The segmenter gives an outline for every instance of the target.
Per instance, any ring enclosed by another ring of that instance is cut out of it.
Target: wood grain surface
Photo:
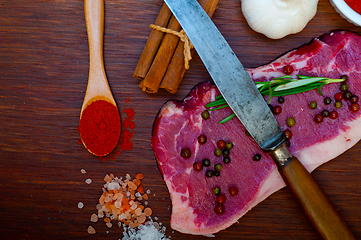
[[[149,26],[155,19],[163,3],[159,0],[116,1],[105,0],[104,60],[109,83],[123,119],[127,117],[122,110],[132,108],[135,112],[134,121],[135,125],[132,150],[123,151],[113,160],[103,160],[89,154],[79,142],[78,128],[80,111],[87,83],[89,58],[83,6],[83,1],[75,0],[2,0],[0,4],[0,204],[0,239],[120,239],[123,231],[117,227],[107,228],[102,220],[93,225],[98,232],[91,236],[86,231],[100,195],[105,174],[110,173],[120,177],[128,173],[133,176],[140,171],[145,175],[144,187],[152,192],[149,201],[154,213],[167,229],[167,235],[175,239],[209,239],[205,237],[181,234],[170,229],[171,203],[166,186],[158,169],[150,143],[153,120],[164,102],[170,99],[183,99],[194,85],[210,78],[198,56],[191,61],[191,68],[186,73],[177,93],[172,95],[164,91],[154,94],[146,94],[138,87],[139,81],[131,77],[150,31]],[[327,0],[320,0],[316,16],[301,33],[278,40],[272,40],[250,30],[242,14],[239,0],[222,0],[212,18],[246,68],[265,64],[285,52],[308,42],[313,38],[333,29],[345,29],[361,33],[361,28],[353,25],[340,17]],[[282,189],[258,205],[231,227],[215,235],[216,239],[319,239],[286,188]],[[312,175],[321,186],[339,211],[357,238],[361,240],[361,142],[335,159],[315,170]],[[84,208],[78,209],[78,202],[84,202]],[[84,182],[88,177],[93,181],[89,185]],[[79,172],[83,168],[88,172],[84,175]]]

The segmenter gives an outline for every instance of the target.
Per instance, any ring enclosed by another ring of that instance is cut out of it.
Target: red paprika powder
[[[116,146],[120,138],[121,126],[120,116],[117,107],[111,103],[107,101],[103,100],[96,100],[89,105],[84,109],[80,119],[79,128],[80,136],[82,141],[84,145],[89,151],[95,155],[100,156],[104,156],[110,153]]]
[[[350,7],[356,12],[360,14],[361,14],[361,1],[359,0],[345,0],[346,4]]]

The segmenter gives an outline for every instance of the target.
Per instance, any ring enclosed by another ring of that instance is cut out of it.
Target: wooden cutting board
[[[149,26],[155,19],[163,3],[159,0],[118,1],[106,0],[104,51],[105,66],[109,82],[123,119],[128,118],[123,110],[134,109],[133,149],[122,151],[112,159],[100,159],[89,154],[79,142],[78,125],[80,111],[86,88],[88,73],[88,46],[82,1],[60,0],[53,1],[31,0],[2,1],[0,9],[0,211],[0,239],[117,239],[122,237],[122,230],[117,227],[107,228],[102,220],[93,225],[98,232],[91,236],[86,231],[100,195],[105,174],[111,173],[120,177],[128,173],[134,177],[139,171],[145,175],[144,186],[151,191],[149,202],[154,214],[167,228],[167,235],[175,239],[207,239],[206,237],[185,235],[170,229],[171,204],[166,186],[158,169],[150,143],[152,124],[159,109],[166,100],[183,98],[195,84],[210,78],[198,56],[191,61],[191,68],[186,73],[178,92],[173,95],[163,91],[152,95],[142,92],[132,75],[150,31]],[[333,29],[345,29],[361,33],[361,28],[353,25],[340,17],[327,0],[320,0],[317,15],[302,32],[279,40],[271,40],[251,30],[248,26],[242,14],[239,0],[222,0],[212,18],[246,68],[265,64],[285,52],[308,42],[313,38]],[[254,208],[231,227],[215,235],[217,239],[319,239],[299,209],[287,189],[282,189]],[[361,239],[361,142],[342,155],[315,170],[312,174],[338,209],[357,238]],[[87,178],[93,179],[91,184],[84,183]],[[84,208],[78,208],[78,202],[84,203]],[[82,168],[86,170],[86,175],[79,172]],[[121,150],[119,145],[116,150]]]

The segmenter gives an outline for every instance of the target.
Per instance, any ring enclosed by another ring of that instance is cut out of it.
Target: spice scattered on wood
[[[134,77],[141,80],[140,86],[144,92],[151,93],[157,93],[160,87],[171,93],[175,93],[176,92],[186,70],[188,64],[185,64],[184,43],[178,36],[173,33],[165,33],[159,30],[158,25],[162,29],[168,29],[172,31],[179,32],[181,31],[181,27],[166,5],[165,3],[159,12],[158,16],[153,25],[158,30],[152,29],[132,77]],[[218,4],[219,0],[199,0],[199,2],[210,17],[212,17]],[[190,55],[194,54],[194,49],[192,49]]]

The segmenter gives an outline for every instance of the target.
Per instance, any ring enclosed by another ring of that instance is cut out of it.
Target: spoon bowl
[[[121,128],[120,115],[106,77],[103,58],[103,44],[104,22],[104,0],[84,0],[84,7],[85,17],[89,46],[89,74],[87,87],[83,103],[81,108],[79,130],[83,145],[91,153],[97,156],[104,156],[110,153],[115,147],[119,141]]]

